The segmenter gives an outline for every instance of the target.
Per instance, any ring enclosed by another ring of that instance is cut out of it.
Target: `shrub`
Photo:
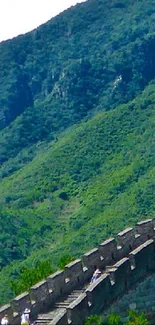
[[[120,316],[115,313],[111,313],[107,318],[107,324],[110,325],[120,325],[121,324],[121,320]]]
[[[73,261],[73,257],[71,255],[67,254],[66,254],[62,256],[61,257],[59,261],[58,266],[60,269],[64,269],[65,266],[72,261]]]
[[[147,319],[145,314],[143,313],[139,314],[135,311],[131,310],[130,312],[129,310],[129,321],[126,322],[125,325],[149,325],[149,321]]]
[[[89,316],[85,324],[86,325],[102,325],[103,323],[102,317],[97,315],[93,315]]]

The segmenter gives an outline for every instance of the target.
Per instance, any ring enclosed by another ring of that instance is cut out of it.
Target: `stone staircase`
[[[81,294],[85,291],[88,286],[88,284],[78,289],[74,290],[66,297],[63,297],[65,298],[58,301],[54,304],[52,309],[48,312],[43,314],[39,314],[37,319],[35,320],[34,324],[37,325],[46,325],[50,323],[60,312],[61,311],[65,311],[68,306],[77,299],[80,295]]]
[[[98,310],[107,310],[107,304],[109,306],[130,288],[145,277],[155,270],[155,231],[154,227],[155,221],[150,219],[137,223],[136,228],[128,228],[117,234],[117,238],[111,238],[101,243],[98,247],[91,250],[83,255],[82,259],[78,259],[66,265],[63,271],[58,271],[31,287],[29,291],[22,294],[16,297],[7,305],[0,307],[0,320],[7,313],[11,325],[20,325],[21,314],[25,308],[29,308],[35,324],[46,325],[54,325],[83,324],[86,320],[87,315],[98,312]],[[146,307],[150,309],[151,313],[154,313],[155,297],[154,292],[154,288],[151,281],[149,297],[149,307],[144,295],[144,297],[141,293],[137,296],[144,299],[138,303],[136,299],[136,309],[144,308],[146,300]],[[104,273],[99,280],[89,286],[90,279],[97,266]],[[127,299],[127,306],[134,302],[134,299]],[[124,307],[125,297],[122,302],[122,310]],[[148,287],[144,292],[148,292]]]

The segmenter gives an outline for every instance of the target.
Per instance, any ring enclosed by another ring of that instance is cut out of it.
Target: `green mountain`
[[[0,176],[4,177],[20,168],[34,157],[39,145],[45,147],[48,141],[57,139],[57,135],[68,127],[101,110],[108,110],[133,99],[155,76],[155,54],[154,11],[153,0],[144,1],[106,0],[90,0],[68,10],[32,32],[0,44],[0,130],[0,161],[1,165]],[[26,153],[22,148],[27,148]]]
[[[153,217],[155,208],[154,194],[155,184],[155,169],[154,165],[155,157],[154,143],[155,137],[155,117],[154,112],[155,98],[154,83],[145,90],[143,94],[131,103],[123,105],[112,111],[97,114],[94,118],[67,132],[55,144],[51,144],[44,154],[38,154],[36,158],[19,171],[1,181],[0,188],[1,218],[2,225],[1,234],[1,264],[3,268],[1,274],[1,282],[6,291],[3,280],[6,284],[6,274],[14,276],[18,274],[17,270],[23,266],[22,260],[27,259],[24,265],[30,266],[45,258],[51,259],[52,265],[56,265],[61,255],[69,252],[74,257],[99,243],[105,238],[129,225],[135,224],[139,220],[149,217]],[[16,261],[16,266],[10,265],[13,260]]]
[[[155,11],[153,1],[123,1],[90,0],[68,10],[32,32],[0,44],[0,60],[1,64],[0,83],[0,117],[1,121],[0,144],[1,177],[0,186],[0,221],[1,229],[0,260],[1,271],[0,275],[0,304],[8,301],[13,295],[9,279],[18,279],[20,270],[25,266],[30,267],[45,259],[49,260],[55,270],[62,255],[67,254],[75,257],[98,244],[105,238],[114,234],[128,225],[133,225],[139,220],[154,216],[155,164],[155,115],[154,111],[155,99],[155,35],[153,29]]]

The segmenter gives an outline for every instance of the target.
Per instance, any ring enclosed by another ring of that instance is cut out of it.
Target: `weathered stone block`
[[[128,278],[130,277],[131,271],[130,263],[128,258],[124,258],[118,262],[115,264],[114,264],[112,268],[108,268],[107,271],[110,275],[111,284],[112,286],[111,295],[111,299],[113,299],[113,300],[123,294],[128,288]]]
[[[119,251],[118,258],[121,258],[127,255],[131,250],[135,248],[134,246],[135,238],[135,232],[133,228],[128,228],[123,231],[119,233],[118,232],[117,238],[118,244],[120,247]]]
[[[9,322],[10,324],[14,324],[15,316],[13,313],[13,310],[10,304],[9,304],[2,306],[0,309],[0,320],[6,315],[8,316]]]
[[[146,275],[149,271],[150,270],[154,269],[155,261],[154,242],[152,239],[141,245],[133,251],[131,252],[129,256],[131,265],[132,275],[130,278],[130,284],[132,284],[138,281]]]
[[[48,324],[51,325],[68,325],[67,316],[67,311],[65,310],[66,311],[62,311]]]
[[[30,296],[28,292],[26,292],[22,294],[13,299],[11,303],[13,310],[16,313],[20,313],[20,314],[27,308],[31,310],[32,308]]]
[[[72,304],[71,303],[67,309],[67,311],[68,323],[74,325],[84,324],[87,319],[88,315],[88,306],[86,294],[84,293],[85,294],[81,294],[78,299],[76,299]]]
[[[65,290],[65,275],[64,271],[58,271],[51,275],[52,276],[47,277],[46,282],[47,280],[49,290],[50,298],[51,301],[55,301],[58,297],[64,294]]]
[[[153,238],[154,234],[154,228],[153,219],[147,219],[149,220],[142,221],[137,223],[136,227],[136,231],[139,235],[140,233],[141,239],[141,243],[151,238]]]
[[[65,266],[65,272],[64,270],[65,276],[65,280],[66,286],[65,284],[66,292],[66,293],[71,291],[75,288],[81,283],[83,283],[84,276],[82,275],[84,274],[83,270],[82,261],[79,259],[78,259],[74,261]]]
[[[106,265],[110,265],[114,263],[116,261],[118,253],[117,248],[117,244],[115,239],[114,238],[110,238],[99,245],[99,253],[101,257],[102,263],[102,267],[105,267]]]
[[[31,286],[30,293],[31,301],[33,308],[33,313],[36,314],[40,311],[45,310],[45,312],[50,303],[49,289],[48,286],[47,281],[42,281],[40,282],[32,287]]]
[[[98,313],[106,307],[111,300],[111,286],[109,274],[103,274],[102,276],[87,288],[86,292],[88,303],[89,309],[90,307],[90,312],[91,314],[96,313]]]
[[[101,259],[99,253],[99,249],[96,248],[92,250],[82,256],[82,261],[83,259],[84,266],[88,268],[88,273],[90,278],[93,273],[96,267],[100,268],[101,266]]]

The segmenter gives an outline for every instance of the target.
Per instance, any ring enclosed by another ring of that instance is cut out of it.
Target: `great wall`
[[[16,325],[20,324],[21,313],[28,307],[31,311],[31,318],[35,320],[35,324],[58,325],[83,325],[89,315],[103,312],[111,304],[119,297],[125,293],[137,283],[155,271],[155,245],[154,241],[155,235],[155,220],[151,219],[137,223],[136,228],[128,228],[118,234],[116,238],[110,238],[99,245],[99,247],[92,250],[82,256],[82,259],[78,259],[67,265],[63,271],[58,271],[50,276],[45,280],[30,288],[30,292],[24,293],[14,299],[7,305],[0,308],[0,319],[6,314],[8,314],[10,325]],[[102,270],[102,276],[92,284],[88,284],[96,266]]]

